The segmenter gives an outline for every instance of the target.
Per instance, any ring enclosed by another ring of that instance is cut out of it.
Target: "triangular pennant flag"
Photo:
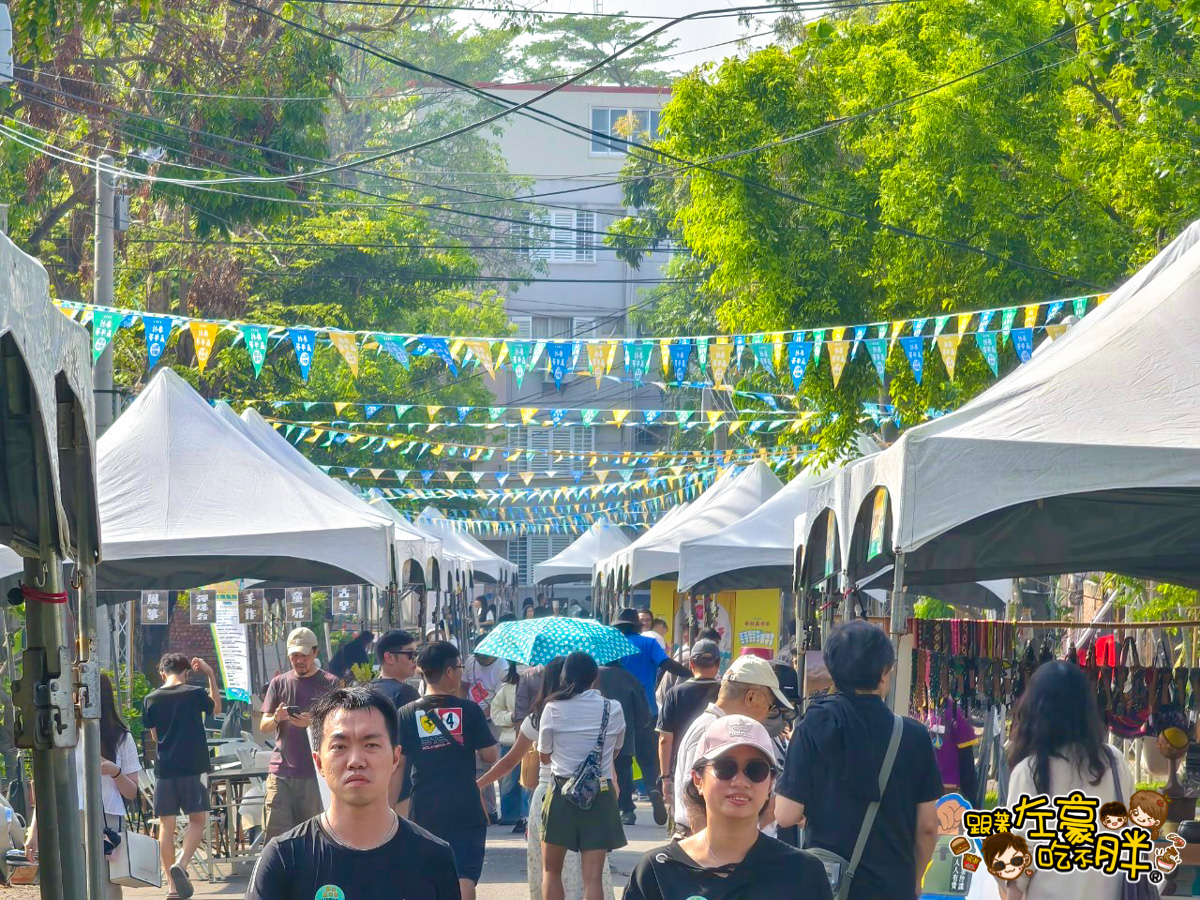
[[[153,316],[147,315],[142,317],[147,354],[148,370],[153,368],[165,350],[173,327],[174,320],[169,316]],[[256,375],[261,365],[256,368]]]
[[[598,409],[582,409],[581,412],[582,424],[586,427],[590,427],[600,412]]]
[[[650,425],[654,424],[662,414],[662,410],[643,410],[643,416],[645,424]]]
[[[598,469],[594,469],[594,474],[599,484],[603,485],[606,481],[609,474],[609,470]]]
[[[957,331],[959,335],[966,335],[970,322],[973,317],[973,313],[957,314]]]
[[[1036,326],[1038,317],[1040,310],[1040,304],[1028,304],[1023,309],[1023,323],[1024,327],[1029,328]]]
[[[1033,353],[1033,327],[1027,327],[1012,330],[1011,335],[1014,348],[1019,358],[1022,363],[1028,362],[1031,358]]]
[[[881,338],[869,339],[864,341],[866,347],[870,358],[876,369],[881,383],[885,382],[885,368],[888,351],[888,345],[887,341]]]
[[[440,359],[447,367],[453,376],[457,376],[458,370],[456,361],[445,339],[431,336],[420,336],[416,352],[420,355],[433,355]]]
[[[706,337],[695,338],[697,353],[697,359],[701,372],[707,364],[709,339]]]
[[[464,423],[472,411],[473,411],[474,407],[470,406],[457,406],[458,419],[460,423]]]
[[[669,344],[669,352],[674,378],[677,384],[683,381],[686,375],[693,347],[691,341],[680,341]]]
[[[534,419],[538,411],[538,408],[520,408],[520,414],[521,420],[523,425],[528,426]]]
[[[671,373],[671,358],[669,350],[670,341],[666,339],[659,340],[660,360],[660,364],[664,380],[669,380]]]
[[[636,385],[641,386],[648,371],[653,344],[647,342],[636,341],[626,343],[626,357],[625,366],[626,374],[632,377]]]
[[[684,427],[688,425],[694,413],[695,412],[690,410],[686,411],[682,410],[677,412],[677,422],[680,427]]]
[[[526,486],[530,484],[533,478],[535,473],[530,471],[523,471],[519,473],[518,472],[519,476]]]
[[[1056,340],[1064,334],[1068,328],[1068,326],[1064,324],[1053,324],[1044,326],[1047,334],[1052,341]]]
[[[358,336],[352,332],[330,331],[328,335],[333,346],[340,352],[351,372],[353,377],[357,378],[359,369],[359,355]]]
[[[605,360],[608,356],[608,345],[600,342],[588,342],[587,351],[589,371],[595,378],[598,389],[606,372]]]
[[[813,350],[813,342],[803,341],[793,341],[788,344],[788,364],[794,389],[798,390],[803,378]]]
[[[508,346],[514,374],[516,378],[518,388],[520,388],[525,377],[532,365],[531,358],[532,346],[527,342],[509,342]]]
[[[554,425],[560,425],[566,417],[568,410],[564,409],[551,409],[551,420]]]
[[[942,334],[943,331],[950,318],[949,314],[936,317],[933,335],[935,339]]]
[[[625,419],[630,414],[630,410],[626,409],[615,409],[611,411],[613,418],[610,424],[617,425],[621,425]]]
[[[511,473],[505,472],[496,472],[495,475],[496,480],[500,487],[503,487],[505,483],[510,476]]]
[[[95,310],[92,320],[92,345],[93,361],[97,360],[111,342],[116,332],[122,325],[124,318],[124,313],[119,311],[101,310]]]
[[[430,422],[434,422],[438,414],[443,407],[438,405],[430,405],[426,407],[427,414]]]
[[[813,330],[813,341],[812,360],[814,364],[819,363],[821,351],[824,342],[826,330],[824,329]],[[799,336],[795,340],[803,340]]]
[[[766,343],[757,343],[752,345],[752,349],[757,364],[774,375],[775,369],[773,356],[774,350],[773,345]]]
[[[344,401],[334,402],[333,407],[334,405],[335,415],[340,416],[342,412],[349,403]]]
[[[189,326],[192,334],[199,371],[203,372],[212,353],[216,337],[220,329],[220,324],[213,322],[192,321]]]
[[[312,362],[315,345],[315,332],[310,329],[295,327],[288,329],[288,336],[294,348],[302,376],[302,380],[307,381],[310,367]]]
[[[557,389],[561,391],[563,378],[569,373],[574,349],[574,342],[548,342],[546,345],[548,364]]]
[[[495,365],[493,359],[490,342],[480,340],[466,340],[465,345],[480,362],[489,376],[494,379],[495,377]]]
[[[894,347],[896,342],[906,323],[906,322],[902,320],[891,323],[891,330],[889,348],[889,352]]]
[[[994,375],[998,375],[998,351],[997,342],[998,332],[986,331],[976,331],[976,341],[978,346]]]
[[[1002,318],[1001,333],[1005,339],[1008,339],[1012,330],[1015,320],[1017,312],[1017,307],[1010,307],[1002,310]]]
[[[469,473],[475,484],[478,485],[483,477],[488,473],[484,471],[472,471]]]
[[[740,368],[746,344],[746,336],[738,334],[734,336],[733,341],[734,352],[732,358],[732,365],[736,368]]]
[[[395,336],[376,333],[375,338],[380,347],[390,355],[407,370],[410,369],[411,363],[410,357],[404,346],[403,340]]]
[[[412,407],[411,405],[394,405],[395,416],[398,422]]]
[[[991,322],[994,317],[996,310],[986,310],[979,313],[980,319],[977,331],[987,331]]]
[[[834,387],[838,386],[840,378],[848,360],[849,342],[844,340],[838,340],[829,342],[829,358]]]
[[[1072,300],[1073,310],[1074,315],[1078,318],[1083,318],[1086,313],[1089,297],[1080,297]]]
[[[939,335],[936,339],[937,345],[950,379],[954,379],[956,360],[959,346],[962,338],[962,334]]]
[[[853,343],[851,353],[851,359],[856,358],[857,353],[861,344],[867,332],[867,326],[861,325],[853,327]]]
[[[1048,323],[1055,319],[1056,317],[1065,305],[1066,301],[1061,300],[1052,302],[1048,307],[1046,313],[1045,322]]]
[[[494,422],[503,417],[507,409],[503,407],[489,407],[488,413],[490,421]]]
[[[900,337],[900,342],[918,384],[922,382],[925,345],[924,338],[915,336]]]
[[[712,345],[709,349],[709,362],[714,386],[719,387],[723,385],[725,376],[731,361],[733,346],[728,343],[720,342]]]
[[[913,319],[911,325],[911,332],[913,336],[922,336],[923,334],[924,328],[928,321],[928,318]]]
[[[711,410],[706,413],[710,426],[714,427],[722,421],[723,417],[723,412],[719,410]]]
[[[377,404],[366,404],[364,407],[364,413],[365,417],[368,421],[372,419],[374,415],[378,413],[382,406]]]

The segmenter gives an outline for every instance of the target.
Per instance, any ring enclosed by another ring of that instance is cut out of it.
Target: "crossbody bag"
[[[848,897],[852,881],[862,857],[891,774],[902,736],[903,720],[899,715],[893,715],[893,728],[879,775],[879,800],[872,801],[867,808],[850,861],[831,851],[818,848],[807,848],[824,865],[835,900],[844,900]]]
[[[560,791],[562,796],[580,808],[586,810],[590,809],[602,788],[601,764],[610,712],[610,701],[605,700],[600,730],[595,746],[585,759],[562,785]]]

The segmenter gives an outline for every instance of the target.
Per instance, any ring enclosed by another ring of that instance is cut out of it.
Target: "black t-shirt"
[[[677,683],[665,695],[657,726],[658,731],[672,734],[675,739],[672,749],[670,773],[674,771],[679,741],[697,716],[707,708],[710,703],[715,703],[721,683],[715,679],[695,678]]]
[[[210,772],[210,760],[204,723],[205,717],[213,713],[214,704],[206,689],[186,683],[155,689],[144,698],[143,727],[155,729],[157,745],[156,776],[162,778],[175,778],[199,775]]]
[[[413,784],[411,813],[412,821],[436,835],[443,836],[469,828],[486,827],[488,823],[476,785],[476,751],[494,746],[497,742],[480,707],[471,700],[448,695],[431,695],[404,706],[399,712],[400,745],[406,761],[411,763]],[[449,738],[436,726],[435,714],[449,733]]]
[[[326,834],[317,816],[269,842],[256,865],[245,896],[246,900],[374,900],[383,896],[390,900],[460,900],[461,896],[453,854],[447,844],[402,818],[395,836],[386,844],[373,850],[361,851],[343,847]]]
[[[788,748],[784,771],[777,787],[778,794],[805,806],[807,846],[825,849],[850,859],[869,801],[861,786],[873,783],[877,794],[878,776],[892,731],[893,715],[878,695],[840,695],[812,704],[798,725]],[[927,727],[906,717],[893,769],[850,891],[850,900],[913,900],[917,876],[914,858],[917,804],[938,800],[944,790]]]
[[[809,900],[833,900],[825,868],[814,856],[787,846],[771,837],[762,834],[741,863],[709,869],[702,868],[674,842],[647,852],[635,868],[624,896],[625,900],[760,900],[766,898]]]
[[[393,704],[398,711],[406,705],[420,699],[420,693],[416,688],[406,682],[384,677],[371,682],[370,687],[387,697]],[[399,744],[399,735],[395,739]]]

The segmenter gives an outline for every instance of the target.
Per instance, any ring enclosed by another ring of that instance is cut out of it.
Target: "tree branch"
[[[1097,102],[1109,112],[1118,130],[1125,130],[1124,117],[1117,106],[1116,102],[1105,95],[1099,88],[1095,81],[1094,75],[1089,73],[1086,81],[1077,77],[1072,79],[1073,83],[1088,90]]]
[[[39,225],[31,233],[25,241],[31,250],[36,250],[38,244],[47,237],[54,226],[86,196],[92,184],[85,178],[72,194],[50,209]]]

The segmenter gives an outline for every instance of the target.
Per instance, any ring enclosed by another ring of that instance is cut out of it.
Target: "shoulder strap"
[[[445,725],[437,711],[436,705],[426,702],[422,702],[421,709],[429,720],[433,722],[438,731],[454,745],[465,747],[465,738],[462,742],[454,736]]]
[[[606,737],[606,733],[610,715],[609,701],[605,698],[601,725],[594,752],[599,756],[603,756],[603,749]]]
[[[845,877],[847,888],[855,873],[862,856],[894,765],[903,731],[903,720],[901,716],[893,714],[893,726],[891,736],[879,775],[879,800],[872,801],[868,806]]]

